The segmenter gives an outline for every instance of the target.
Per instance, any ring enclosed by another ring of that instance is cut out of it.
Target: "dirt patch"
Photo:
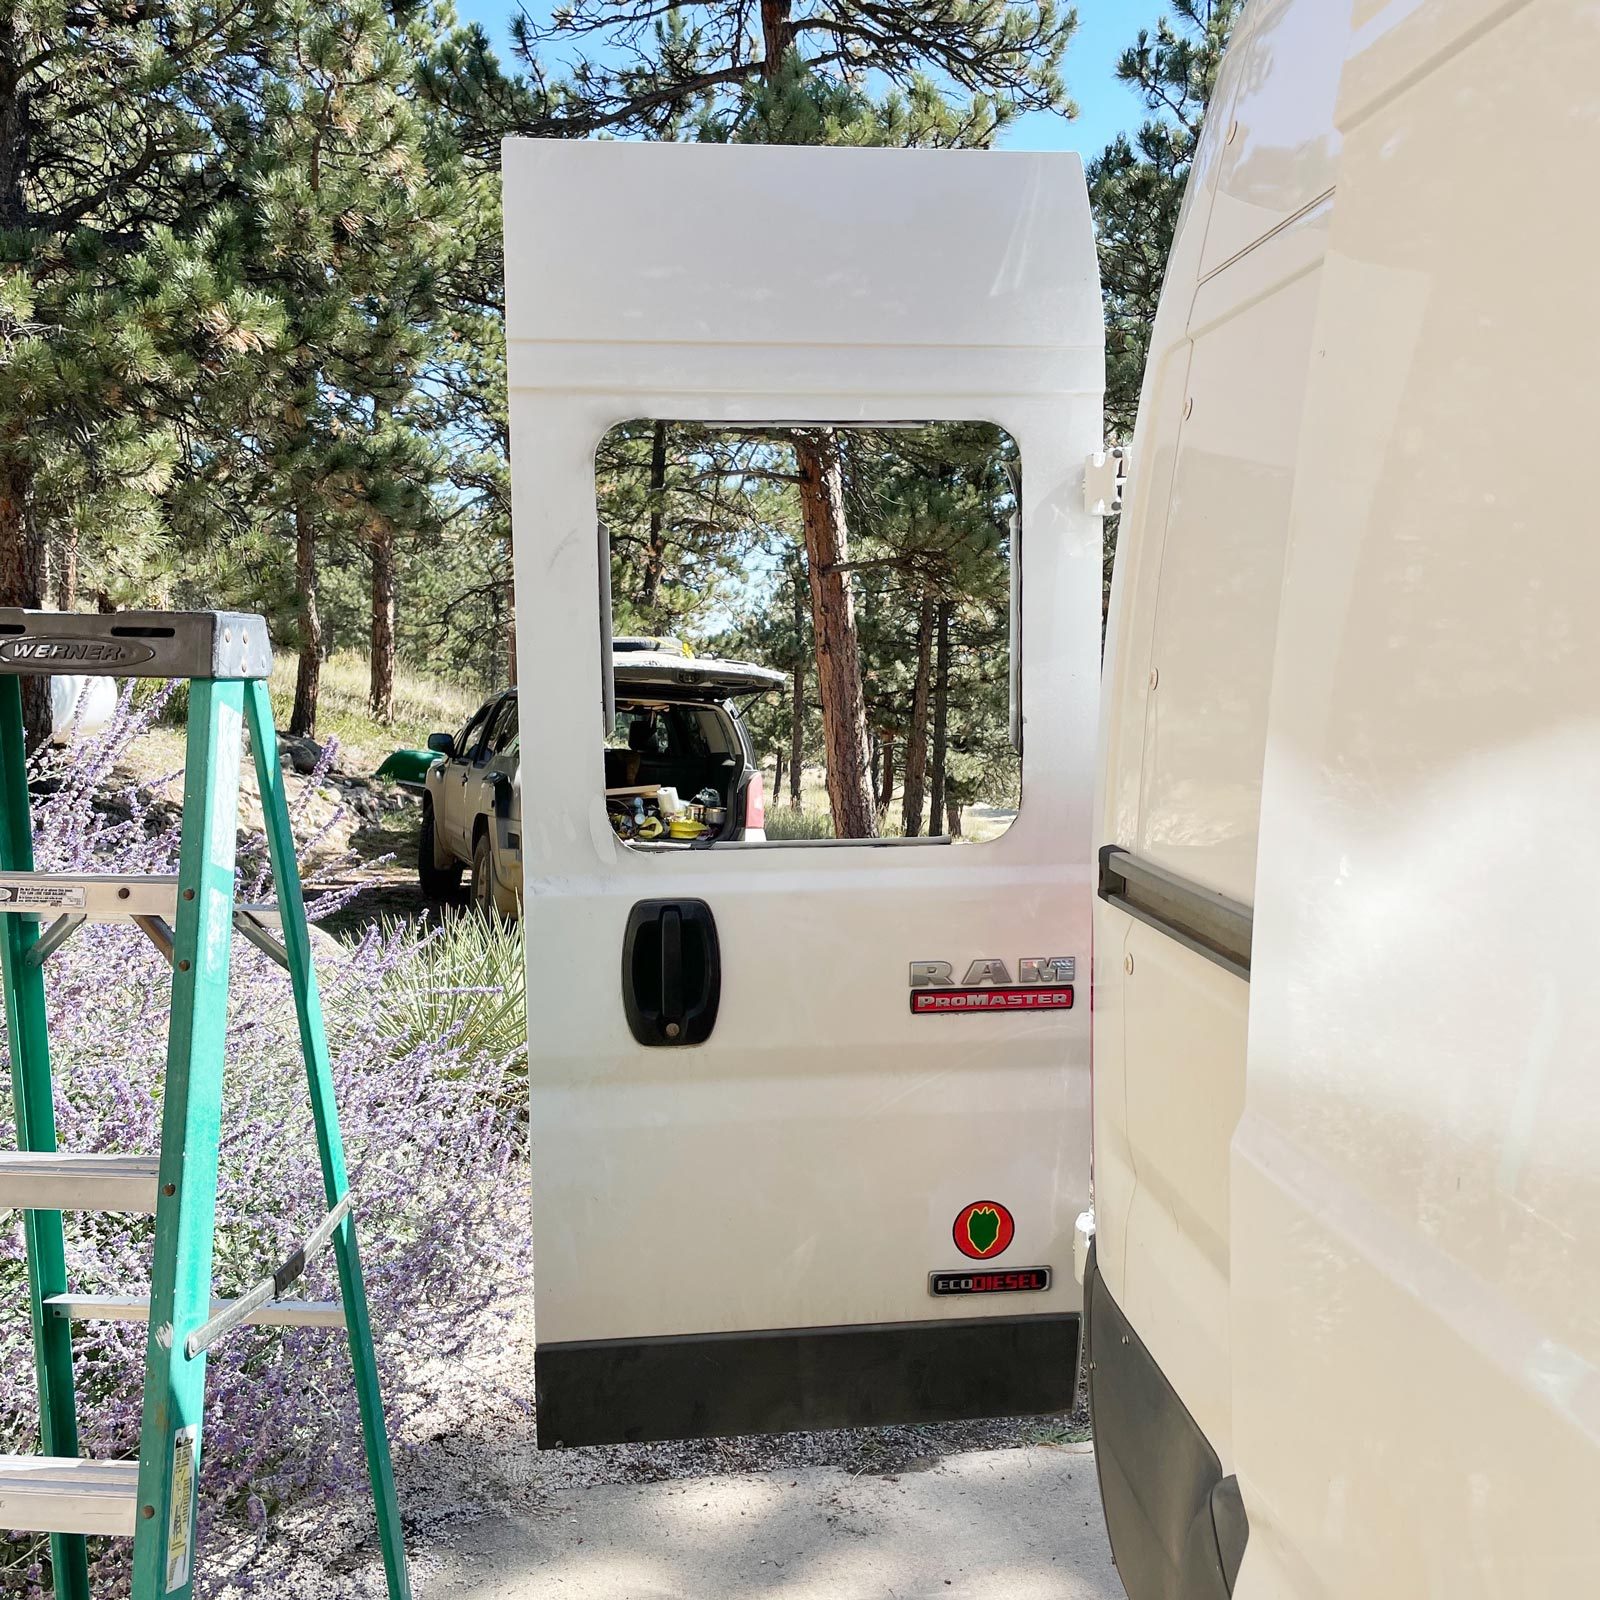
[[[324,930],[349,943],[379,920],[428,921],[440,913],[423,898],[417,876],[417,847],[421,818],[421,796],[416,790],[376,779],[346,763],[343,750],[336,746],[329,762],[324,747],[280,735],[280,753],[294,830],[302,849],[302,872],[308,903],[331,892],[352,897],[320,922]],[[131,814],[125,790],[140,787],[156,797],[146,810],[152,827],[175,825],[181,817],[182,743],[158,731],[132,747],[114,769],[114,776],[96,803],[99,810],[119,819]],[[242,850],[258,839],[265,823],[253,765],[246,759],[240,776],[239,841]]]

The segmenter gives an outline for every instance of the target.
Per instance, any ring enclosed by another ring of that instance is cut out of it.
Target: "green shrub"
[[[441,927],[420,944],[412,959],[394,975],[387,989],[386,1029],[398,1055],[439,1042],[469,1058],[482,1056],[503,1062],[519,1077],[525,1074],[527,1055],[524,955],[520,924],[463,911],[448,916]]]

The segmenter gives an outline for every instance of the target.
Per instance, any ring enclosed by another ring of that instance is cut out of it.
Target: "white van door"
[[[1073,1219],[1088,1201],[1090,845],[1101,605],[1101,524],[1085,507],[1085,463],[1102,446],[1103,326],[1087,193],[1075,155],[510,141],[503,162],[521,725],[539,1424],[541,1446],[1055,1411],[1073,1403],[1080,1298],[1072,1270]],[[596,448],[615,425],[639,419],[792,428],[975,422],[1005,429],[1020,461],[1020,514],[1010,546],[1022,796],[1014,822],[995,839],[801,840],[643,848],[615,833],[605,803],[609,569],[597,539]]]

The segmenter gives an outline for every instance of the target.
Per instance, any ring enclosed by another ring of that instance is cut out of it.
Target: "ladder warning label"
[[[82,885],[32,881],[0,880],[0,911],[13,910],[45,910],[84,909],[86,905],[86,891]]]
[[[181,1589],[189,1582],[192,1550],[198,1426],[192,1425],[176,1431],[174,1440],[166,1585],[167,1593]]]

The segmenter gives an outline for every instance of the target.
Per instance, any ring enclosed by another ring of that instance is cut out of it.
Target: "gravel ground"
[[[548,1506],[553,1496],[582,1488],[832,1468],[856,1477],[879,1477],[928,1470],[950,1455],[1077,1442],[1089,1438],[1086,1409],[1054,1416],[571,1449],[540,1454],[536,1448],[532,1375],[532,1308],[504,1340],[458,1376],[457,1392],[471,1397],[470,1416],[441,1412],[416,1417],[397,1463],[398,1485],[414,1576],[426,1576],[446,1545],[459,1545],[473,1521],[524,1516]],[[314,1540],[289,1521],[255,1570],[273,1570],[272,1593],[286,1600],[377,1600],[383,1593],[368,1507],[363,1502],[330,1530],[324,1515]]]
[[[668,1443],[579,1448],[540,1454],[535,1446],[532,1305],[504,1338],[452,1378],[468,1414],[439,1412],[414,1418],[397,1456],[397,1479],[413,1576],[424,1584],[450,1547],[460,1547],[475,1522],[491,1518],[496,1524],[551,1508],[554,1497],[576,1489],[824,1469],[871,1479],[924,1471],[955,1455],[1082,1442],[1090,1438],[1085,1404],[1070,1414],[905,1427],[841,1430]],[[315,1531],[288,1517],[264,1552],[212,1552],[201,1559],[239,1575],[239,1595],[269,1593],[284,1600],[381,1600],[384,1590],[368,1504],[362,1500],[341,1517],[320,1513]],[[415,879],[416,797],[338,773],[312,805],[350,807],[347,785],[360,784],[365,815],[350,808],[327,844],[378,864],[319,888],[361,882],[364,892],[330,930],[348,939],[374,918],[427,916]]]

